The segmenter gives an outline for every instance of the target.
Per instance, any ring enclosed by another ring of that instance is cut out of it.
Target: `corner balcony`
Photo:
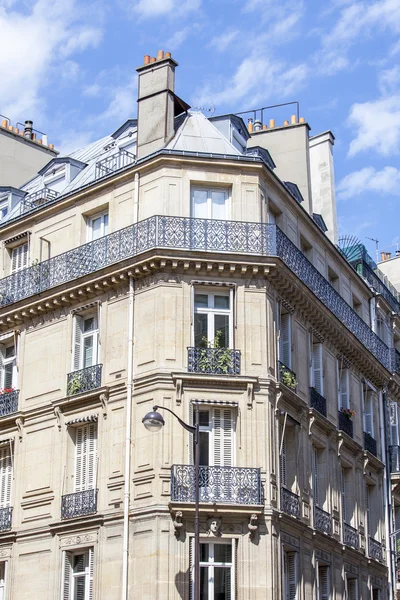
[[[199,466],[199,503],[245,505],[263,505],[260,469],[256,468],[220,466]],[[171,502],[195,503],[195,465],[173,465],[171,469]]]
[[[332,518],[330,514],[319,507],[315,505],[314,510],[314,528],[326,534],[331,535],[332,533]]]
[[[357,550],[359,549],[359,535],[357,530],[345,522],[343,522],[343,542],[344,544]]]
[[[346,433],[349,437],[353,438],[353,423],[351,419],[352,418],[347,417],[343,412],[339,411],[338,414],[338,429]]]
[[[279,371],[279,381],[295,392],[297,385],[296,374],[288,367],[282,362],[278,361]]]
[[[17,412],[18,408],[19,390],[5,390],[0,395],[0,417],[6,416],[13,413]]]
[[[368,451],[376,457],[377,457],[377,442],[369,433],[365,432],[364,433],[364,449]]]
[[[281,511],[287,514],[295,517],[300,518],[301,514],[300,497],[283,486],[281,489],[281,501],[280,505]]]
[[[98,364],[87,368],[69,373],[67,377],[67,396],[71,396],[92,390],[100,387],[101,385],[102,364]]]
[[[396,473],[396,474],[400,473],[400,446],[394,445],[390,446],[389,445],[390,465],[390,472],[392,473]]]
[[[400,375],[400,353],[396,348],[392,348],[391,351],[391,359],[392,365],[391,369],[393,373],[398,373],[396,374]]]
[[[311,387],[310,390],[310,406],[320,413],[322,415],[327,418],[327,413],[326,400],[315,388]]]
[[[0,508],[0,532],[8,531],[11,530],[12,522],[12,514],[13,508],[11,507],[3,507],[5,508]]]
[[[374,537],[369,536],[368,539],[368,556],[378,561],[382,562],[383,559],[382,544],[373,538]]]
[[[225,348],[212,348],[188,347],[188,371],[192,373],[214,374],[221,375],[240,375],[241,359],[241,354],[240,350]]]
[[[83,491],[65,495],[62,496],[61,503],[61,519],[70,519],[76,517],[94,514],[97,512],[97,501],[98,489],[91,489]]]

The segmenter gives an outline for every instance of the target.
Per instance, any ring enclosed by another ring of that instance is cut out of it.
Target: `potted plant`
[[[204,347],[200,352],[199,362],[198,360],[199,370],[202,372],[229,374],[232,370],[232,354],[230,349],[222,346],[221,345],[222,330],[217,330],[213,344],[204,335],[202,339],[202,344]],[[209,349],[214,349],[218,351],[211,354],[206,351]]]
[[[281,368],[280,379],[283,384],[292,389],[295,389],[297,386],[297,381],[294,373],[286,369],[282,366]]]
[[[348,408],[343,408],[343,406],[340,410],[341,413],[349,420],[356,415],[356,411],[352,410]]]
[[[74,395],[80,392],[81,391],[82,383],[80,377],[76,373],[69,381],[67,387],[67,395],[70,396]]]

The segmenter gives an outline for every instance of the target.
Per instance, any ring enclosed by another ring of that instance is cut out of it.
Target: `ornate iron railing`
[[[374,559],[378,561],[382,561],[383,557],[382,548],[382,544],[373,538],[374,537],[369,536],[368,541],[368,553],[369,557]]]
[[[377,442],[369,433],[365,432],[364,433],[364,449],[369,451],[369,452],[375,456],[377,456]]]
[[[281,504],[280,509],[285,513],[295,517],[300,518],[301,514],[300,497],[296,494],[284,487],[281,487]]]
[[[357,530],[345,522],[343,522],[343,543],[346,545],[358,550],[359,546],[359,535]]]
[[[12,525],[12,514],[13,508],[11,507],[6,507],[4,508],[0,508],[0,531],[7,531],[11,529]]]
[[[279,257],[284,263],[365,347],[389,370],[391,366],[391,356],[388,348],[382,341],[345,301],[321,274],[279,228],[272,224],[199,219],[169,216],[153,216],[145,220],[78,247],[48,260],[20,271],[0,280],[0,306],[5,306],[66,282],[71,281],[153,248],[178,249],[224,253],[237,253]]]
[[[338,414],[338,426],[339,430],[344,431],[345,433],[351,437],[353,437],[353,423],[351,419],[352,418],[347,417],[343,412],[339,411]]]
[[[330,535],[332,532],[332,518],[330,514],[319,507],[315,505],[314,510],[314,525],[315,529]]]
[[[393,446],[389,446],[390,464],[390,469],[391,473],[400,473],[400,446],[396,445],[391,445]]]
[[[197,373],[214,374],[239,375],[240,371],[241,354],[240,350],[225,348],[210,348],[188,347],[188,371]]]
[[[391,371],[400,375],[400,354],[396,348],[392,348],[390,352],[391,352]]]
[[[310,390],[310,403],[311,407],[318,411],[321,414],[326,418],[327,414],[326,400],[315,388],[311,387]]]
[[[72,372],[67,375],[67,396],[70,396],[95,389],[101,386],[102,363],[84,369]]]
[[[21,205],[22,209],[22,213],[28,211],[50,203],[57,199],[60,195],[59,193],[49,188],[42,188],[42,189],[27,195],[22,201]]]
[[[296,378],[296,374],[288,367],[283,363],[278,360],[279,372],[279,381],[291,389],[296,390],[297,382]]]
[[[19,390],[14,390],[0,394],[0,417],[8,415],[18,411]]]
[[[386,284],[365,260],[358,260],[356,261],[349,261],[352,266],[369,284],[378,294],[382,295],[391,307],[394,312],[399,313],[400,311],[400,304],[398,299],[396,289],[391,289]],[[381,278],[383,275],[381,272]]]
[[[97,511],[97,501],[98,489],[91,489],[83,491],[65,495],[62,496],[61,503],[61,519],[68,519],[84,515],[95,514]]]
[[[96,171],[95,174],[96,179],[105,176],[109,175],[117,171],[122,168],[134,163],[136,159],[135,155],[121,148],[118,152],[101,160],[96,163],[95,168]]]
[[[262,505],[261,470],[254,468],[219,466],[199,466],[199,490],[200,502],[209,503],[222,503],[244,505]],[[195,502],[195,467],[191,465],[173,465],[171,471],[171,501],[184,502]]]

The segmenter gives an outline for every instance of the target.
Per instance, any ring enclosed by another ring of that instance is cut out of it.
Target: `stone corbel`
[[[282,397],[282,391],[279,391],[276,395],[275,410],[275,414],[278,415],[279,415],[279,403]]]
[[[247,386],[247,405],[248,409],[252,409],[253,408],[254,390],[254,384],[252,383],[248,383]]]
[[[257,514],[254,513],[250,516],[248,525],[249,535],[249,541],[253,541],[256,535],[258,528],[258,518]]]
[[[108,396],[108,391],[105,392],[100,394],[99,398],[101,403],[102,408],[103,418],[106,419],[107,417],[108,402],[109,394]]]
[[[310,438],[312,434],[312,427],[315,421],[315,417],[313,414],[310,418],[309,423],[309,434]]]
[[[23,437],[23,429],[24,421],[23,417],[18,417],[16,420],[16,424],[18,431],[19,438],[20,442],[22,441]]]
[[[177,380],[176,378],[176,404],[179,405],[180,405],[182,400],[183,384],[183,380],[178,378]]]
[[[54,412],[57,422],[58,430],[61,431],[62,425],[61,419],[62,415],[60,408],[61,407],[55,406],[54,408]]]
[[[174,534],[177,540],[178,539],[179,539],[181,535],[181,531],[183,531],[183,524],[182,519],[183,515],[182,511],[177,511],[174,515],[173,521],[174,529]]]
[[[338,458],[340,458],[341,454],[341,449],[344,442],[343,438],[342,437],[339,439],[338,446]]]

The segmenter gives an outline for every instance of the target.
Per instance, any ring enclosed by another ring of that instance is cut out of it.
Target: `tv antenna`
[[[379,240],[377,239],[366,236],[366,239],[368,239],[375,242],[376,246],[376,250],[375,248],[376,254],[376,261],[378,264],[379,260],[379,249],[378,251],[379,245]]]

